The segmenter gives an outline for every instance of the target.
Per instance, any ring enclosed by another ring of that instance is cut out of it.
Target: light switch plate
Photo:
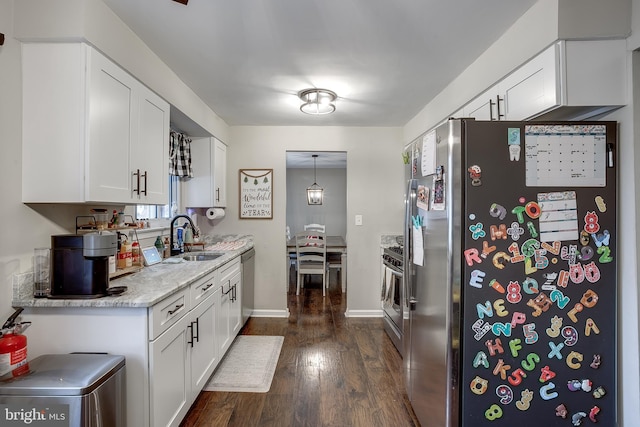
[[[355,215],[355,225],[358,226],[362,226],[363,224],[363,216],[361,215]]]

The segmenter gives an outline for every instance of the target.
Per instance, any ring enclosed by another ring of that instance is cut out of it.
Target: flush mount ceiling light
[[[323,200],[323,188],[319,186],[316,182],[316,158],[319,156],[316,154],[312,155],[314,162],[314,182],[311,186],[307,188],[307,199],[309,205],[321,205]]]
[[[299,92],[298,95],[303,103],[300,107],[300,110],[304,113],[314,115],[319,115],[330,114],[336,110],[335,103],[337,96],[335,92],[324,89],[315,89],[306,89]]]

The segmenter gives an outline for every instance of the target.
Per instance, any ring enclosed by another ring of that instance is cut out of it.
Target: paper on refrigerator
[[[419,266],[423,266],[424,258],[424,247],[422,227],[422,221],[423,223],[422,216],[418,215],[412,218],[413,236],[413,263]]]

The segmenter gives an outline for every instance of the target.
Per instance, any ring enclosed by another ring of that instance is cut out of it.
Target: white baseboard
[[[268,310],[254,309],[250,317],[280,318],[288,318],[290,314],[288,309],[284,310]],[[351,310],[347,309],[345,313],[345,317],[351,317],[372,318],[376,318],[383,317],[383,312],[381,309],[373,310]]]
[[[288,308],[284,310],[266,310],[254,309],[250,317],[256,317],[279,318],[289,318],[289,312]]]
[[[383,312],[381,309],[375,310],[353,310],[347,309],[345,313],[345,317],[383,317]]]

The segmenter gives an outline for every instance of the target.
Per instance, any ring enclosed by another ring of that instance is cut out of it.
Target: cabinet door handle
[[[224,288],[224,283],[222,286],[222,293],[225,295],[229,294],[232,290],[232,288],[230,285],[227,291],[225,293]]]
[[[500,102],[505,100],[503,98],[502,100],[498,94],[496,97],[497,116],[498,116],[497,120],[501,120],[502,117],[506,117],[505,116],[504,114],[501,114],[500,107]]]
[[[140,171],[138,168],[135,173],[134,171],[132,175],[136,177],[136,188],[131,191],[139,196],[140,194]]]
[[[234,284],[232,289],[233,289],[232,297],[232,301],[235,301],[237,297],[237,295],[236,290],[237,292],[236,284]]]
[[[144,179],[144,190],[142,192],[146,197],[147,195],[147,171],[145,171],[143,175]]]
[[[195,322],[192,322],[192,324],[195,323],[195,341],[198,342],[199,342],[199,318],[196,318]],[[193,328],[192,329],[193,331]]]
[[[220,200],[220,189],[218,188],[216,188],[216,201],[219,202]]]
[[[177,304],[173,310],[169,310],[168,313],[170,315],[172,315],[178,311],[183,307],[184,307],[184,304]]]
[[[188,325],[188,327],[190,331],[190,340],[187,341],[187,342],[193,349],[194,344],[194,340],[193,325],[193,321],[192,323]]]
[[[490,121],[494,121],[495,120],[493,116],[493,111],[494,101],[490,99],[489,103],[490,115]]]

